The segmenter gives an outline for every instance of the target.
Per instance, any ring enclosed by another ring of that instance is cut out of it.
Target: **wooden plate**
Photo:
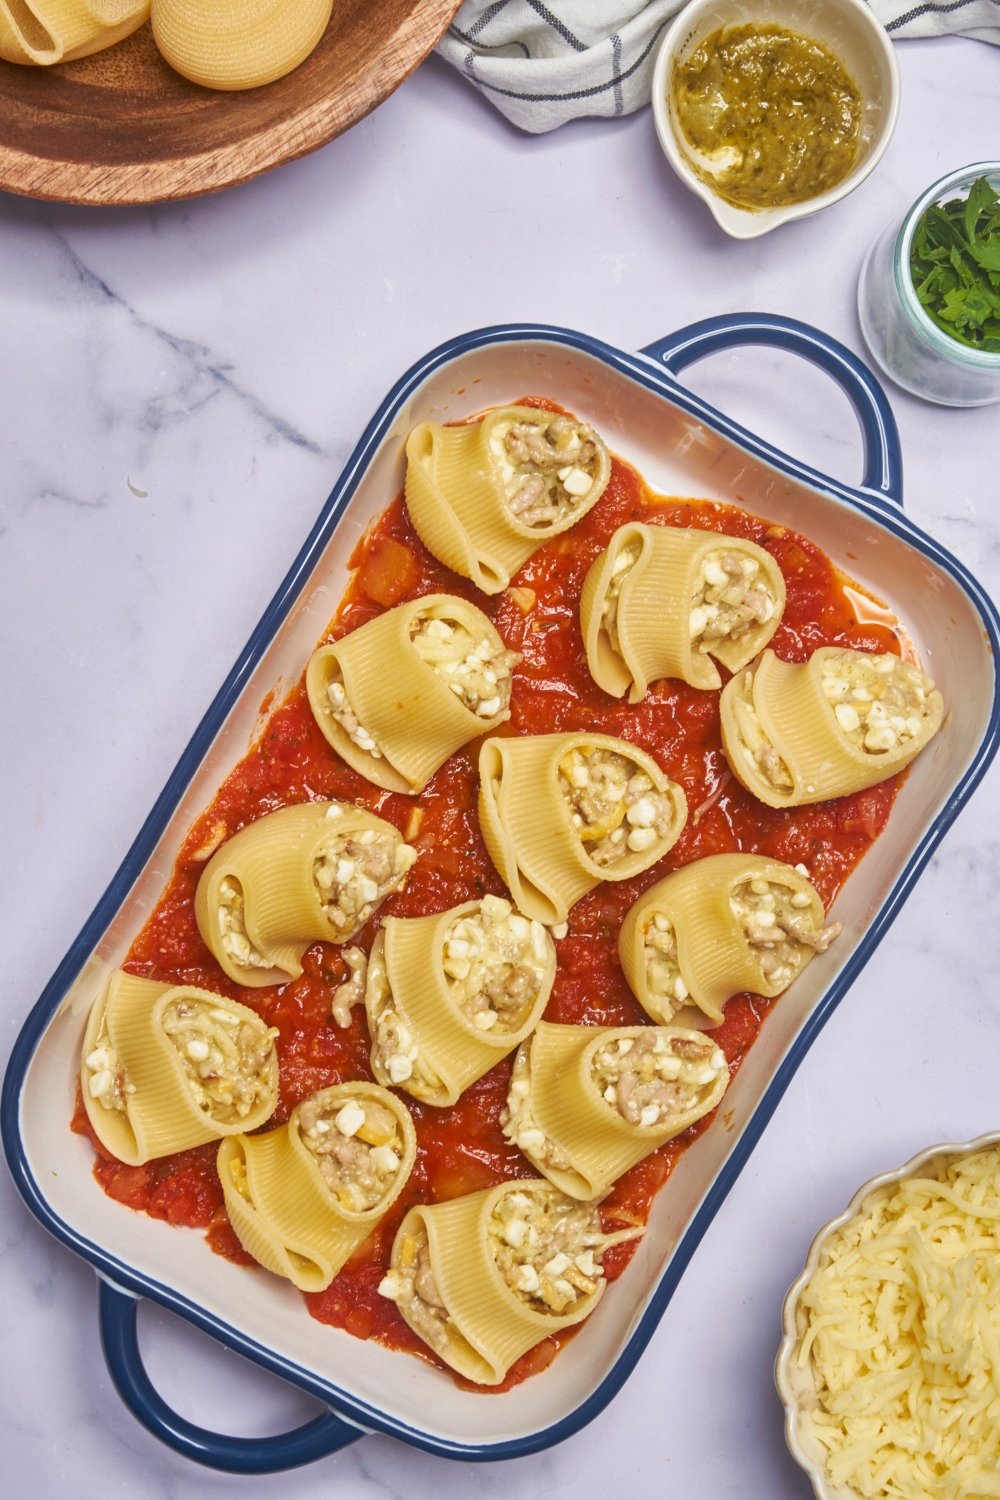
[[[95,205],[122,205],[181,199],[234,186],[326,144],[380,104],[423,60],[451,21],[461,0],[336,0],[329,26],[315,51],[291,74],[262,88],[236,93],[201,89],[168,67],[155,47],[149,25],[102,53],[47,69],[0,62],[0,189],[36,198]]]

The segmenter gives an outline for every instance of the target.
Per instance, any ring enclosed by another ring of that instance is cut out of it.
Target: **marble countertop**
[[[0,883],[3,1050],[113,873],[171,768],[289,563],[369,416],[402,369],[444,338],[494,321],[531,320],[574,326],[627,349],[722,311],[769,310],[811,321],[863,354],[854,306],[858,269],[875,232],[945,171],[992,154],[1000,134],[1000,52],[955,37],[899,45],[904,100],[896,137],[876,174],[836,208],[748,244],[727,240],[662,159],[648,110],[618,122],[577,122],[541,139],[519,135],[440,61],[432,58],[377,112],[321,152],[221,197],[143,210],[97,211],[0,198],[0,613],[4,765]],[[996,1080],[1000,1027],[986,936],[1000,927],[999,766],[951,831],[883,944],[804,1062],[738,1183],[719,1212],[631,1381],[593,1425],[557,1449],[506,1465],[459,1466],[375,1436],[305,1471],[254,1481],[215,1475],[169,1453],[131,1419],[110,1385],[98,1346],[94,1273],[45,1235],[1,1173],[3,1461],[16,1493],[90,1500],[199,1500],[231,1494],[364,1500],[487,1497],[593,1500],[612,1491],[791,1500],[810,1488],[786,1452],[772,1376],[781,1300],[817,1227],[842,1208],[860,1182],[937,1140],[962,1140],[1000,1125]],[[1000,591],[1000,407],[952,412],[888,391],[902,431],[908,513]],[[783,448],[847,480],[860,475],[860,443],[846,398],[792,356],[749,351],[715,358],[689,373],[692,387]],[[223,1432],[272,1433],[301,1421],[316,1405],[148,1304],[141,1314],[143,1347],[154,1382],[184,1415]]]

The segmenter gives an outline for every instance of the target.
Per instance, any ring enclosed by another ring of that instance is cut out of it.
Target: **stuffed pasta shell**
[[[241,985],[255,987],[286,983],[302,974],[301,957],[314,941],[343,943],[356,934],[389,894],[401,886],[417,855],[392,825],[347,802],[318,802],[280,809],[248,825],[226,842],[207,864],[196,891],[195,912],[200,934],[227,975]]]
[[[451,595],[430,595],[388,611],[334,644],[321,647],[310,660],[306,681],[311,710],[326,739],[343,759],[376,785],[397,792],[419,792],[448,757],[472,738],[493,730],[508,717],[513,671],[522,657],[508,649],[487,617],[471,603]]]
[[[739,670],[767,644],[779,624],[785,604],[785,584],[779,566],[765,550],[750,541],[699,530],[628,523],[615,532],[607,549],[594,561],[585,581],[579,610],[590,674],[607,693],[620,698],[628,690],[630,702],[639,702],[657,677],[679,678],[702,690],[718,689],[722,684],[713,656],[731,671]]]
[[[642,1235],[643,1228],[605,1235],[596,1205],[577,1203],[543,1180],[508,1181],[481,1192],[434,1205],[414,1207],[402,1222],[394,1243],[390,1268],[378,1291],[396,1303],[406,1322],[438,1355],[467,1379],[486,1386],[500,1384],[514,1360],[550,1334],[578,1323],[592,1312],[607,1285],[600,1263],[608,1246]]]
[[[697,1005],[716,1025],[722,1021],[725,1001],[743,990],[773,998],[786,988],[817,952],[823,952],[843,929],[838,922],[826,927],[822,900],[802,867],[792,867],[754,854],[714,855],[682,867],[653,886],[630,908],[619,935],[619,953],[625,977],[637,998],[654,1020],[667,1023],[685,1003]]]
[[[653,758],[630,743],[602,735],[570,733],[487,739],[480,753],[479,816],[488,852],[521,912],[545,924],[562,924],[574,903],[603,880],[625,880],[650,867],[674,845],[686,822],[687,806],[682,788],[669,780]]]
[[[396,1097],[373,1083],[351,1082],[320,1090],[297,1106],[286,1125],[261,1135],[229,1137],[219,1149],[218,1168],[230,1221],[244,1249],[269,1270],[288,1279],[302,1291],[319,1291],[328,1286],[354,1251],[365,1240],[398,1197],[411,1174],[416,1156],[416,1135],[408,1110]]]
[[[826,646],[814,652],[807,664],[787,664],[766,650],[757,668],[737,674],[724,689],[720,705],[723,746],[732,772],[750,792],[771,807],[784,808],[843,796],[876,785],[907,766],[939,730],[944,712],[942,696],[922,669],[890,653],[879,655]]]
[[[729,1083],[728,1066],[723,1051],[701,1032],[674,1027],[646,1026],[618,1028],[555,1025],[541,1022],[532,1037],[522,1043],[514,1063],[507,1106],[501,1118],[504,1134],[548,1180],[573,1199],[589,1200],[600,1197],[632,1166],[716,1107]]]
[[[490,594],[505,590],[512,575],[543,542],[566,531],[591,509],[607,486],[612,464],[605,444],[589,425],[564,415],[527,407],[502,407],[475,424],[445,427],[426,421],[414,429],[407,442],[406,505],[424,546],[440,561]]]
[[[260,1127],[273,1113],[278,1099],[278,1065],[274,1042],[276,1035],[252,1010],[228,998],[195,987],[165,985],[116,970],[92,1008],[85,1033],[81,1062],[81,1090],[90,1123],[103,1145],[121,1162],[134,1166],[220,1138]]]
[[[372,1045],[371,1066],[379,1083],[404,1089],[423,1102],[439,1106],[453,1105],[463,1091],[516,1047],[535,1025],[547,1003],[557,968],[553,939],[542,925],[519,914],[507,900],[488,895],[435,916],[412,919],[387,918],[374,943],[368,967],[365,1000]]]

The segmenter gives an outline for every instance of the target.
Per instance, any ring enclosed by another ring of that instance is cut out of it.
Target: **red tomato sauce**
[[[648,1021],[626,983],[617,956],[617,935],[625,913],[640,894],[674,868],[710,854],[743,850],[806,866],[827,907],[888,820],[901,776],[854,796],[780,812],[760,804],[731,777],[721,748],[718,694],[661,679],[635,707],[609,697],[590,678],[579,626],[579,601],[585,572],[624,522],[695,527],[750,539],[768,550],[781,567],[787,586],[786,612],[770,645],[784,661],[803,661],[821,645],[899,652],[894,635],[883,626],[859,624],[832,563],[805,538],[728,505],[656,497],[629,466],[615,459],[608,490],[573,531],[542,546],[515,576],[510,590],[490,599],[435,560],[419,542],[400,496],[370,526],[351,559],[353,578],[325,640],[339,639],[391,606],[435,591],[469,598],[491,618],[508,646],[524,654],[514,678],[509,734],[592,729],[624,739],[650,752],[687,795],[691,817],[678,843],[657,865],[631,881],[601,885],[572,909],[546,1020],[620,1027]],[[420,852],[405,889],[391,897],[355,941],[368,951],[384,915],[422,916],[504,889],[483,844],[476,813],[478,740],[451,758],[417,799],[380,790],[341,761],[315,726],[302,681],[268,718],[261,736],[190,830],[166,890],[123,965],[128,972],[151,979],[202,986],[247,1004],[279,1031],[280,1101],[269,1129],[313,1091],[353,1079],[372,1079],[364,1007],[356,1007],[350,1029],[341,1031],[330,1018],[333,991],[350,976],[335,944],[317,943],[307,952],[301,978],[278,988],[243,989],[227,978],[207,949],[196,927],[192,898],[205,862],[225,839],[269,811],[313,799],[348,798],[393,823]],[[537,1173],[499,1129],[512,1064],[508,1058],[467,1090],[453,1108],[435,1109],[401,1094],[413,1117],[418,1140],[417,1166],[397,1203],[325,1292],[305,1296],[313,1318],[443,1366],[378,1290],[397,1229],[407,1209]],[[95,1140],[95,1176],[106,1193],[127,1206],[180,1226],[205,1229],[211,1249],[241,1265],[254,1266],[229,1225],[215,1167],[216,1143],[132,1168],[114,1160]],[[715,1118],[708,1116],[624,1174],[601,1206],[606,1230],[644,1223],[680,1154]],[[774,1002],[744,993],[729,1001],[723,1023],[713,1034],[735,1074]],[[517,1362],[496,1393],[544,1369],[575,1329],[546,1340]],[[621,1275],[635,1248],[634,1241],[610,1248],[603,1261],[609,1281]],[[80,1100],[72,1129],[93,1138]]]

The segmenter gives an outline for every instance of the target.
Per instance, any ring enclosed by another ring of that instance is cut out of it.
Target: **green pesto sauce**
[[[731,205],[748,209],[772,208],[805,201],[832,189],[846,177],[855,162],[862,111],[860,92],[837,56],[825,46],[775,25],[748,24],[721,28],[704,39],[685,61],[675,64],[672,81],[674,111],[689,151],[685,153],[694,171]]]

